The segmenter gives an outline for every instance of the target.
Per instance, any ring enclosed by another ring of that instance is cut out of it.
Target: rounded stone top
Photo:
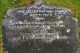
[[[43,0],[36,0],[35,5],[43,3]]]

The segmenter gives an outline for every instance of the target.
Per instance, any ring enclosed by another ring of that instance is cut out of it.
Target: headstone
[[[16,8],[9,9],[6,15],[4,20],[3,21],[3,47],[8,50],[8,53],[76,53],[77,49],[77,20],[73,17],[72,12],[68,9],[64,8],[60,8],[53,6],[48,5],[43,3],[39,1],[35,3],[35,4],[27,6]]]

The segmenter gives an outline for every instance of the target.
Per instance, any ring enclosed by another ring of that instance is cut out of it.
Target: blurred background
[[[44,2],[44,3],[55,6],[60,7],[65,7],[69,9],[73,12],[74,17],[78,19],[78,43],[80,47],[80,0],[43,0]],[[1,26],[2,24],[2,20],[3,20],[7,10],[13,7],[17,7],[15,8],[20,7],[26,5],[27,5],[31,4],[35,2],[35,0],[0,0],[0,53],[2,53],[2,48],[1,50],[2,44],[2,30]]]

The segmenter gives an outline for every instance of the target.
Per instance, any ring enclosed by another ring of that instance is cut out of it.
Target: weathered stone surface
[[[40,4],[22,7],[18,8],[14,8],[9,10],[8,11],[3,22],[3,43],[4,43],[3,47],[8,49],[8,52],[11,53],[76,53],[77,47],[77,22],[76,20],[72,15],[70,10],[65,8],[60,8],[51,6],[41,3]]]

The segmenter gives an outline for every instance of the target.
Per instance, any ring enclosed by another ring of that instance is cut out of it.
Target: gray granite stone
[[[29,6],[26,6],[22,7],[9,9],[6,14],[5,19],[3,21],[3,47],[7,49],[9,53],[76,53],[77,49],[77,20],[73,17],[72,13],[69,9],[52,6],[46,4],[40,3],[39,4],[36,2],[37,3]]]

